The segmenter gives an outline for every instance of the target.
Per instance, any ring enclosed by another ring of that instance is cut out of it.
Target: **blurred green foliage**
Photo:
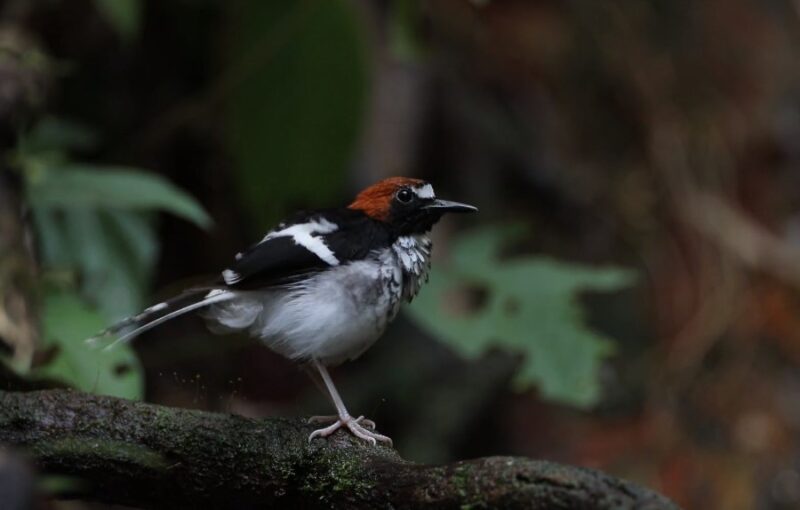
[[[75,292],[51,290],[45,294],[43,306],[43,348],[56,348],[56,354],[50,362],[34,371],[32,375],[36,377],[46,377],[63,381],[80,390],[133,399],[142,397],[143,385],[142,370],[137,357],[129,346],[112,349],[99,349],[88,346],[85,340],[95,334],[107,325],[107,320]]]
[[[129,346],[122,345],[109,353],[90,349],[82,340],[105,326],[144,307],[158,251],[154,212],[169,212],[205,228],[211,219],[194,199],[158,175],[131,168],[75,162],[75,154],[91,152],[99,144],[95,133],[82,125],[51,118],[40,122],[20,140],[16,160],[24,175],[45,275],[43,297],[44,345],[56,349],[52,361],[34,374],[62,379],[81,389],[128,397],[141,395],[141,370]],[[325,205],[337,200],[360,133],[369,87],[366,44],[356,9],[346,0],[313,1],[243,0],[229,4],[228,62],[232,62],[208,88],[226,96],[228,149],[234,158],[239,197],[260,230],[296,205]],[[599,399],[598,373],[603,359],[612,351],[610,341],[587,327],[577,297],[583,291],[612,291],[631,284],[632,273],[619,269],[594,269],[535,257],[499,258],[500,250],[523,232],[518,229],[485,228],[466,235],[455,243],[451,267],[436,266],[429,283],[410,310],[412,317],[463,356],[474,358],[495,347],[523,356],[514,383],[519,390],[537,386],[546,398],[578,406],[590,406]],[[417,38],[420,14],[414,1],[394,0],[390,12],[391,47],[396,56],[413,59],[423,52]],[[143,3],[139,0],[96,0],[96,6],[123,39],[129,41],[140,31]]]
[[[307,1],[287,2],[280,0],[247,0],[238,3],[229,60],[236,63],[231,71],[237,81],[228,115],[230,147],[238,165],[236,176],[241,196],[259,227],[273,223],[285,212],[285,205],[322,205],[337,197],[352,159],[364,116],[368,81],[366,48],[357,15],[347,0]]]
[[[95,0],[96,7],[125,42],[129,42],[133,40],[139,35],[144,5],[142,0]]]
[[[206,227],[210,225],[210,218],[194,199],[179,190],[159,175],[146,173],[139,170],[120,167],[77,164],[65,161],[55,162],[42,162],[41,160],[29,165],[28,198],[33,206],[38,209],[79,207],[83,209],[137,210],[141,211],[157,209],[166,210],[193,222],[199,226]]]
[[[391,5],[391,15],[389,19],[389,46],[392,52],[399,60],[415,61],[424,54],[423,44],[418,34],[421,21],[420,4],[413,0],[394,0]]]
[[[460,354],[474,359],[493,347],[522,355],[523,359],[513,383],[521,391],[537,386],[545,398],[585,408],[596,403],[600,397],[599,372],[601,362],[612,350],[611,341],[586,327],[577,297],[584,291],[614,291],[632,284],[634,275],[631,271],[613,268],[598,269],[555,261],[547,258],[519,257],[506,260],[499,257],[501,249],[525,233],[521,228],[503,228],[495,226],[476,230],[461,237],[453,247],[452,263],[448,266],[440,265],[433,271],[428,287],[423,290],[410,309],[412,317]]]
[[[56,350],[49,364],[36,369],[32,375],[56,378],[88,391],[132,398],[142,395],[141,370],[129,346],[122,346],[110,352],[99,352],[83,342],[109,323],[136,312],[143,306],[158,251],[153,211],[167,211],[205,228],[210,224],[210,218],[194,199],[158,175],[134,169],[72,162],[72,151],[88,150],[97,142],[94,134],[83,126],[61,120],[45,119],[21,138],[15,159],[24,176],[27,201],[31,208],[44,273],[43,306],[43,344]]]

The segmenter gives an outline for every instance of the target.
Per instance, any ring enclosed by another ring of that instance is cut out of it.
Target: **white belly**
[[[402,291],[402,278],[400,268],[394,261],[394,255],[387,251],[381,257],[347,264],[330,269],[288,289],[253,291],[237,291],[238,299],[215,305],[205,313],[213,330],[248,330],[251,335],[264,341],[270,348],[291,359],[304,360],[315,358],[329,365],[357,357],[380,337],[390,320],[394,318],[399,308]]]

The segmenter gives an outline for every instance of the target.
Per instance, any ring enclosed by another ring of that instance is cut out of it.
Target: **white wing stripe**
[[[315,234],[327,234],[335,231],[339,228],[336,224],[324,219],[314,220],[307,223],[293,225],[282,230],[270,233],[264,239],[264,241],[278,237],[292,237],[295,243],[302,246],[330,265],[335,266],[340,264],[339,260],[325,243],[323,239]]]
[[[233,284],[237,282],[241,279],[241,275],[238,273],[230,269],[226,269],[222,271],[223,280],[229,285]]]

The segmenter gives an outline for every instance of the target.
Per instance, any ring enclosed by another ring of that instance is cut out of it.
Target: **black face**
[[[436,199],[429,184],[414,186],[402,186],[394,194],[390,208],[389,223],[395,227],[400,235],[422,234],[428,232],[437,221],[447,212],[476,212],[477,208],[464,204]]]

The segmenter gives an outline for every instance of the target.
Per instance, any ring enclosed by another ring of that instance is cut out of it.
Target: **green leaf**
[[[421,5],[416,0],[394,0],[391,4],[388,27],[388,36],[389,46],[394,56],[402,60],[411,62],[419,59],[423,52],[423,48],[418,34],[421,17],[419,10]]]
[[[125,265],[130,272],[133,278],[139,281],[149,281],[158,253],[158,240],[152,222],[141,214],[124,211],[105,211],[111,235],[116,238],[120,250],[130,259]]]
[[[69,249],[82,276],[82,294],[98,307],[108,321],[113,322],[138,311],[143,303],[143,298],[150,280],[150,270],[155,260],[155,234],[149,229],[147,234],[139,232],[135,234],[143,246],[133,249],[131,239],[125,238],[125,233],[120,231],[120,221],[134,223],[140,219],[129,213],[119,212],[113,217],[105,213],[79,209],[66,211],[66,227],[69,238]],[[142,257],[141,249],[147,250],[147,254]]]
[[[81,294],[101,311],[108,322],[113,322],[140,310],[150,281],[157,254],[157,241],[155,232],[150,222],[139,213],[124,211],[112,211],[75,208],[77,209],[54,210],[47,207],[33,208],[44,267],[50,270],[68,271],[73,273],[72,281],[80,280],[81,284]]]
[[[112,350],[106,351],[90,347],[84,340],[100,331],[106,324],[101,316],[87,305],[77,294],[61,291],[51,291],[46,294],[43,306],[43,329],[44,345],[55,347],[57,351],[56,355],[50,363],[33,371],[31,375],[58,379],[84,391],[132,399],[141,398],[143,391],[142,369],[132,349],[127,345],[121,345]]]
[[[110,25],[114,28],[124,41],[129,42],[135,39],[140,32],[143,8],[142,0],[95,0],[96,7],[106,19]]]
[[[97,136],[91,129],[80,123],[56,117],[45,117],[39,121],[26,133],[21,137],[18,150],[23,154],[28,155],[51,151],[86,150],[93,149],[97,143]]]
[[[63,269],[71,265],[73,258],[68,247],[66,234],[57,211],[50,208],[40,207],[32,207],[32,215],[34,222],[39,253],[43,263],[49,269]]]
[[[228,73],[240,77],[233,93],[228,112],[230,143],[236,161],[238,188],[245,204],[259,223],[271,223],[284,213],[287,206],[304,205],[319,205],[335,198],[343,182],[355,148],[365,111],[368,72],[364,41],[358,18],[350,1],[338,0],[288,2],[281,0],[245,0],[231,4],[236,6],[230,61],[237,62]]]
[[[46,166],[30,173],[27,180],[27,194],[29,202],[35,207],[66,208],[105,208],[113,210],[146,210],[157,209],[170,212],[203,227],[209,226],[212,222],[207,214],[195,199],[160,176],[134,169],[108,166],[104,167],[76,164],[63,164],[54,166]]]
[[[520,355],[524,358],[513,382],[519,390],[537,386],[546,398],[581,407],[591,406],[599,399],[599,372],[602,360],[613,350],[610,340],[587,328],[577,297],[582,291],[614,291],[633,284],[634,275],[631,271],[617,268],[598,269],[541,258],[528,257],[503,260],[498,257],[499,251],[509,240],[519,236],[520,229],[487,228],[466,235],[454,246],[453,263],[446,269],[434,269],[430,282],[410,308],[411,315],[424,327],[465,357],[474,359],[495,346]]]

